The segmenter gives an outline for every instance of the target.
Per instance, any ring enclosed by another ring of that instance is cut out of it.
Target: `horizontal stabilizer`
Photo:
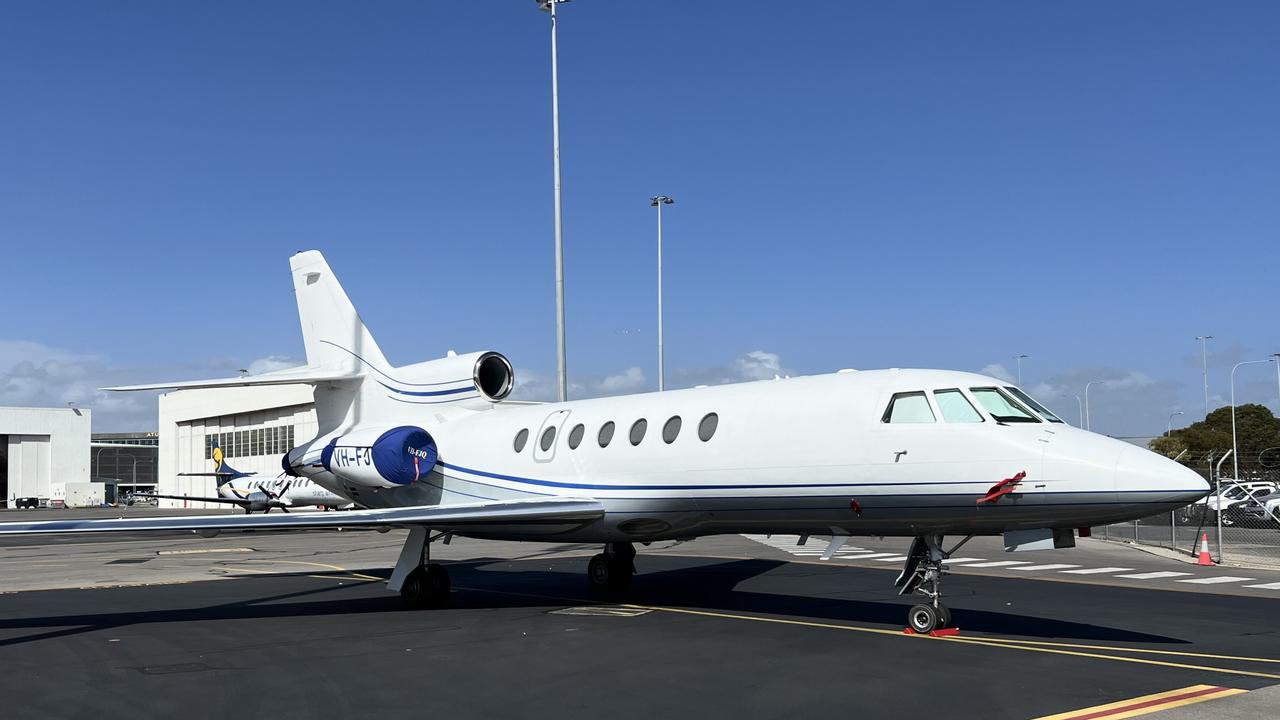
[[[173,382],[103,388],[103,390],[120,392],[235,387],[268,385],[311,384],[358,379],[362,375],[345,371],[338,371],[301,366],[258,375],[229,378]]]
[[[343,527],[350,528],[380,528],[422,526],[446,529],[465,527],[500,529],[505,526],[547,525],[551,526],[582,525],[603,517],[604,507],[596,500],[547,498],[488,502],[483,503],[286,514],[238,514],[102,519],[53,520],[0,523],[0,535],[37,534],[66,534],[153,531],[229,531],[249,529],[310,529]]]

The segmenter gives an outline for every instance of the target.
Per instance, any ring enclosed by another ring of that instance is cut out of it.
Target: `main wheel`
[[[418,609],[441,607],[447,603],[451,585],[447,571],[441,565],[433,563],[425,567],[419,566],[409,573],[401,589],[401,596],[407,608]]]
[[[919,604],[912,607],[909,612],[908,619],[909,627],[918,634],[929,634],[939,627],[940,616],[938,611],[930,604]]]
[[[588,577],[592,591],[607,594],[616,594],[625,590],[629,585],[631,577],[631,570],[630,563],[613,556],[603,553],[594,556],[591,560],[588,567]]]
[[[946,606],[938,605],[937,609],[940,615],[939,619],[938,628],[947,628],[952,627],[952,615],[950,610]]]

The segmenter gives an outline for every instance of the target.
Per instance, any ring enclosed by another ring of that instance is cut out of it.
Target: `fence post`
[[[1133,522],[1133,526],[1134,540],[1135,544],[1141,544],[1139,532],[1139,520],[1135,519]]]
[[[1176,512],[1171,510],[1170,513],[1170,548],[1176,550],[1177,546],[1176,539]]]

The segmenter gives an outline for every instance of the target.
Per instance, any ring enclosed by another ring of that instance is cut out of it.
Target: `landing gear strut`
[[[942,562],[969,540],[968,536],[950,551],[942,549],[943,537],[940,533],[915,537],[902,572],[895,582],[900,594],[917,593],[927,597],[927,602],[912,606],[908,614],[908,625],[913,632],[927,634],[952,625],[951,612],[941,603],[941,590],[942,578],[946,571]]]
[[[615,595],[626,590],[635,571],[634,562],[636,551],[631,543],[607,543],[604,552],[593,556],[588,567],[588,577],[592,591],[600,594]]]
[[[440,564],[430,562],[430,543],[447,535],[445,532],[429,538],[429,529],[416,527],[411,529],[391,576],[387,582],[388,589],[399,592],[407,609],[438,608],[447,604],[451,586],[447,570]]]

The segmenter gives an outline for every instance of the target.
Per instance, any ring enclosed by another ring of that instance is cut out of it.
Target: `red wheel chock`
[[[928,635],[932,637],[942,637],[955,636],[959,634],[959,628],[942,628],[930,632]],[[909,635],[915,635],[920,634],[909,627],[904,629],[904,634]]]

